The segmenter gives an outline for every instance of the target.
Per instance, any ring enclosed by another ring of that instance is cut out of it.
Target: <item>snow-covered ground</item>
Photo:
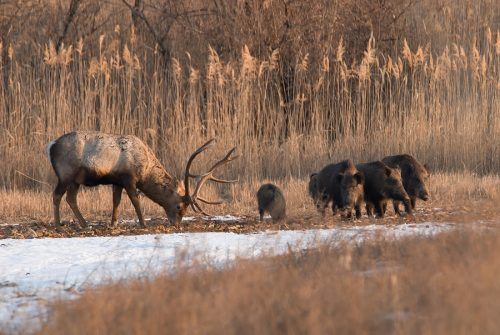
[[[415,235],[434,235],[454,227],[453,223],[421,223],[419,224],[358,226],[320,230],[284,231],[273,231],[248,234],[222,233],[191,233],[106,237],[29,239],[23,240],[8,239],[0,240],[0,329],[12,331],[28,325],[36,326],[47,313],[46,303],[55,298],[71,298],[76,296],[88,287],[122,279],[153,275],[165,271],[174,271],[179,264],[190,264],[195,261],[199,264],[208,264],[223,267],[238,257],[250,258],[265,254],[279,254],[291,249],[304,249],[323,241],[334,243],[345,241],[359,243],[378,234],[390,238],[396,238]]]

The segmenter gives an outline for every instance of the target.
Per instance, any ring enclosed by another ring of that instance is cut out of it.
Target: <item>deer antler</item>
[[[208,148],[213,144],[214,140],[215,139],[211,139],[208,141],[192,153],[189,159],[188,160],[185,171],[184,185],[185,187],[185,194],[188,198],[189,196],[189,177],[193,177],[194,178],[199,177],[191,174],[189,170],[193,161],[195,157]]]
[[[219,167],[226,164],[240,156],[232,156],[236,149],[237,148],[232,148],[225,156],[211,167],[208,172],[198,175],[192,174],[189,170],[192,162],[197,155],[208,148],[213,143],[214,139],[212,139],[206,143],[194,152],[189,159],[186,167],[184,184],[185,182],[185,197],[189,199],[189,204],[194,211],[203,213],[204,215],[208,215],[202,208],[197,201],[198,200],[204,203],[213,205],[222,204],[224,201],[210,201],[198,195],[201,188],[207,181],[213,181],[219,183],[233,183],[239,180],[225,180],[213,176],[213,172]],[[192,195],[189,192],[189,177],[194,178],[200,178]]]

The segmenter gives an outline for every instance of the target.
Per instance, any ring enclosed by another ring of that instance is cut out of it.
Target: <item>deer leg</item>
[[[61,225],[60,218],[60,206],[61,200],[67,189],[67,185],[58,181],[58,183],[53,193],[53,200],[54,220],[55,224],[58,229],[59,229]]]
[[[112,189],[113,197],[113,205],[111,221],[111,227],[115,226],[117,218],[117,210],[120,203],[123,189],[123,187],[118,185],[113,185]]]
[[[134,207],[138,217],[140,225],[144,228],[146,227],[142,213],[139,199],[137,195],[137,191],[135,186],[125,186],[125,191],[126,189],[127,194],[131,201]]]
[[[80,224],[83,228],[87,227],[87,224],[80,211],[77,205],[77,195],[80,185],[75,183],[72,183],[68,188],[67,193],[66,200]]]

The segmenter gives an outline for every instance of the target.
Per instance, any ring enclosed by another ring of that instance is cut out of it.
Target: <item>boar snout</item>
[[[423,200],[424,201],[428,201],[429,199],[429,195],[427,191],[428,190],[423,189],[423,191],[422,189],[419,195],[419,198]]]

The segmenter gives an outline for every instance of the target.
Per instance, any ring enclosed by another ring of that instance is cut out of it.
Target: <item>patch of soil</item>
[[[416,210],[413,216],[402,217],[396,216],[391,212],[383,219],[369,218],[364,215],[361,219],[352,220],[342,219],[339,215],[333,216],[329,213],[324,217],[313,211],[291,217],[287,221],[275,224],[269,219],[259,222],[256,216],[250,217],[240,216],[234,220],[220,220],[201,217],[196,217],[192,220],[184,222],[178,226],[168,225],[163,218],[154,218],[147,221],[145,228],[140,227],[136,221],[125,220],[111,228],[108,221],[90,222],[88,227],[83,229],[73,221],[65,223],[60,229],[56,229],[55,224],[40,222],[32,222],[12,225],[6,224],[0,225],[0,239],[11,238],[24,239],[50,237],[81,237],[149,234],[170,233],[199,232],[221,232],[250,233],[269,230],[325,229],[335,227],[347,227],[355,225],[419,223],[428,222],[454,222],[458,223],[465,222],[486,221],[493,222],[498,216],[491,206],[476,205],[462,206],[451,209],[428,206]]]

